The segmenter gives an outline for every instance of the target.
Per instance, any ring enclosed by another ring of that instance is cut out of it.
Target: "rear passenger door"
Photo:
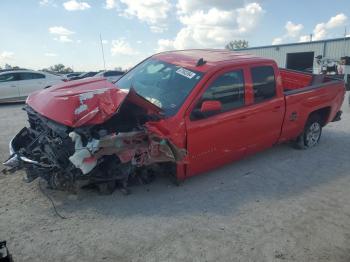
[[[263,65],[259,66],[250,67],[250,84],[252,92],[252,104],[248,107],[246,112],[248,117],[247,122],[248,127],[246,131],[249,135],[250,139],[247,149],[248,154],[270,147],[277,142],[279,138],[284,117],[285,104],[283,95],[281,90],[277,87],[276,80],[277,73],[272,65]]]
[[[40,73],[27,72],[24,72],[20,73],[20,80],[18,83],[20,95],[21,97],[25,97],[29,95],[31,93],[35,91],[43,89],[46,85],[46,79],[45,75]]]
[[[9,101],[19,97],[18,81],[19,77],[19,73],[13,73],[9,72],[11,73],[5,73],[1,75],[0,76],[0,101]]]

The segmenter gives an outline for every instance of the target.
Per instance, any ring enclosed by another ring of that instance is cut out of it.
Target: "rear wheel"
[[[321,137],[322,131],[322,121],[319,115],[314,115],[310,116],[305,126],[303,133],[299,136],[295,142],[295,147],[299,149],[308,149],[313,147],[317,145],[318,144]]]

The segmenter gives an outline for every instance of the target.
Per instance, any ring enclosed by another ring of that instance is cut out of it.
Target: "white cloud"
[[[340,13],[335,16],[330,18],[327,22],[320,23],[316,25],[313,31],[313,33],[312,40],[315,41],[324,39],[328,37],[329,35],[329,31],[346,25],[348,19],[346,15],[342,13]],[[310,36],[308,35],[304,35],[300,37],[299,41],[302,42],[310,41]]]
[[[255,28],[264,12],[264,11],[261,6],[257,3],[251,3],[242,8],[238,8],[237,11],[237,20],[239,31],[239,32],[244,33],[249,31]]]
[[[176,5],[179,14],[187,14],[193,12],[197,10],[207,10],[211,8],[215,7],[222,10],[231,10],[239,7],[243,5],[245,1],[243,0],[228,1],[226,0],[191,0],[192,1],[186,0],[178,0],[178,2]]]
[[[49,28],[49,32],[52,34],[60,35],[64,35],[66,36],[74,34],[74,32],[64,27],[60,26],[54,26]]]
[[[304,27],[302,24],[296,24],[292,23],[294,22],[288,21],[285,26],[286,31],[286,35],[289,37],[294,38],[299,36]]]
[[[8,60],[9,60],[13,59],[14,55],[14,53],[9,51],[4,51],[0,53],[0,61],[5,60],[3,61]]]
[[[158,52],[161,52],[174,49],[174,41],[167,39],[159,39],[158,42],[158,48],[154,51]]]
[[[335,16],[330,18],[326,25],[327,29],[332,29],[337,27],[344,26],[347,21],[347,16],[345,14],[341,13]]]
[[[55,38],[54,39],[54,40],[65,43],[72,42],[73,42],[73,40],[67,36],[65,35],[61,35]]]
[[[51,0],[41,0],[40,2],[39,0],[39,5],[44,6],[45,6],[49,5],[50,1]]]
[[[127,7],[124,10],[120,12],[120,15],[128,17],[135,17],[151,26],[151,30],[154,32],[164,32],[167,28],[166,23],[166,19],[171,8],[171,4],[170,4],[169,0],[135,0],[131,1],[127,0],[121,0],[119,1]]]
[[[282,36],[274,38],[272,42],[272,45],[276,45],[281,44],[285,41],[288,40],[297,39],[300,35],[300,34],[304,27],[302,24],[294,24],[293,22],[289,21],[285,24],[285,34]]]
[[[57,54],[56,53],[52,53],[49,52],[45,53],[45,56],[50,57],[57,57]]]
[[[183,8],[182,13],[187,12],[191,12],[185,14],[180,15],[179,20],[183,24],[183,28],[179,31],[174,39],[159,39],[157,51],[161,51],[173,49],[200,48],[222,48],[231,40],[237,38],[242,38],[248,35],[256,28],[260,19],[264,13],[264,11],[258,3],[250,3],[240,8],[223,10],[215,7],[211,7],[207,11],[203,10],[196,10],[192,12],[190,7]],[[178,9],[179,7],[180,1],[178,4]]]
[[[313,31],[313,40],[320,40],[326,38],[327,34],[327,27],[325,23],[321,23],[316,25]]]
[[[272,42],[272,45],[278,45],[283,43],[283,41],[282,37],[276,37],[278,38],[274,38]]]
[[[55,35],[54,40],[59,41],[65,43],[69,42],[73,42],[73,40],[69,37],[74,34],[76,33],[64,27],[60,26],[49,27],[49,32],[54,35]]]
[[[150,26],[150,30],[154,33],[162,33],[168,30],[168,28],[166,24],[162,24],[164,25],[152,25]]]
[[[64,2],[63,5],[65,9],[69,11],[84,10],[91,8],[91,6],[86,2],[81,2],[74,0],[69,0],[71,1]]]
[[[103,8],[108,9],[114,9],[118,7],[118,6],[116,2],[116,0],[106,0],[105,7]]]
[[[57,7],[57,3],[56,5],[55,0],[40,0],[39,3],[39,5],[45,7],[43,6],[48,6]]]
[[[126,55],[131,56],[140,54],[139,53],[139,52],[131,47],[130,44],[123,39],[119,39],[115,40],[112,40],[111,45],[111,52],[112,56],[119,55]]]
[[[315,41],[324,39],[328,36],[329,30],[337,28],[345,25],[347,21],[347,16],[342,13],[340,13],[335,16],[330,18],[328,22],[324,23],[320,23],[316,25],[313,31],[313,40],[315,40]]]
[[[311,38],[310,39],[310,35],[302,35],[301,37],[300,35],[299,42],[310,42]]]

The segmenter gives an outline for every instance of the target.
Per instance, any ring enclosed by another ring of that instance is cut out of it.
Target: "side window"
[[[254,98],[255,103],[264,102],[262,101],[268,100],[276,96],[276,88],[275,77],[273,67],[269,66],[261,66],[259,67],[255,67],[251,69],[252,78],[253,82]]]
[[[196,105],[195,111],[199,111],[203,102],[212,100],[219,101],[221,104],[222,108],[221,112],[225,112],[237,108],[242,107],[245,103],[245,88],[244,83],[243,70],[239,70],[235,71],[229,72],[220,76],[210,85],[202,96],[201,101]],[[195,116],[194,119],[199,118]],[[206,116],[202,116],[201,119]]]
[[[27,72],[29,73],[20,73],[20,80],[29,80],[38,79],[45,78],[45,75],[38,73],[31,73]]]
[[[15,81],[19,80],[19,76],[18,73],[6,73],[8,74],[4,74],[0,75],[0,82],[6,82]]]
[[[32,79],[40,79],[45,78],[45,75],[44,74],[36,73],[32,73]]]

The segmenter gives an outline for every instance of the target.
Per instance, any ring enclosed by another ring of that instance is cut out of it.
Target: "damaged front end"
[[[26,181],[30,182],[39,177],[45,179],[51,188],[75,192],[81,187],[88,184],[96,184],[102,193],[111,193],[116,187],[120,187],[124,192],[128,192],[127,188],[131,181],[150,182],[157,171],[166,169],[166,173],[176,176],[174,172],[176,163],[184,159],[186,152],[176,146],[167,138],[151,131],[146,127],[151,123],[160,119],[159,109],[135,93],[132,89],[128,92],[122,92],[114,86],[106,87],[107,83],[103,83],[103,88],[92,91],[74,93],[74,87],[68,95],[63,97],[61,92],[54,94],[60,87],[45,92],[51,92],[50,107],[55,106],[55,102],[61,103],[63,99],[71,108],[60,108],[62,115],[53,119],[46,115],[38,95],[29,98],[24,109],[28,115],[29,126],[22,129],[10,142],[10,157],[4,164],[11,173],[23,168],[26,172]],[[118,92],[114,100],[112,92]],[[49,114],[57,114],[57,112],[49,112]],[[73,112],[73,117],[69,112]]]

